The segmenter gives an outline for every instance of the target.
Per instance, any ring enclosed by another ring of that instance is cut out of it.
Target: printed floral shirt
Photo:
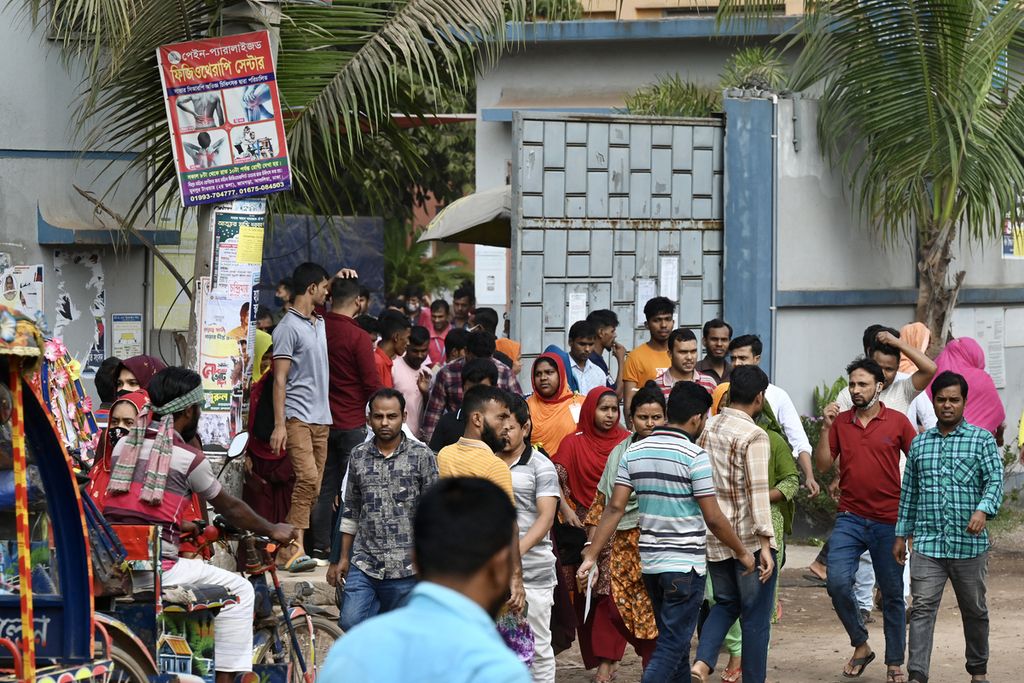
[[[413,517],[420,498],[427,488],[438,480],[438,469],[434,454],[426,445],[403,436],[401,443],[391,455],[384,457],[372,440],[354,447],[349,460],[348,479],[340,525],[341,533],[354,535],[352,563],[369,576],[379,579],[393,579],[413,576]],[[340,560],[340,556],[331,558],[332,562]]]

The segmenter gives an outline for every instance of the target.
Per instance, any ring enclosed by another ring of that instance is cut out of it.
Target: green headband
[[[162,406],[153,406],[152,411],[158,415],[172,415],[182,411],[189,407],[203,402],[204,398],[204,393],[202,383],[192,390],[185,394],[168,402]]]

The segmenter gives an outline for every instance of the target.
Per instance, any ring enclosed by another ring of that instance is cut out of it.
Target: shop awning
[[[463,243],[487,245],[507,248],[511,246],[511,187],[507,185],[471,194],[457,200],[440,211],[428,225],[418,241],[441,241],[451,243]]]

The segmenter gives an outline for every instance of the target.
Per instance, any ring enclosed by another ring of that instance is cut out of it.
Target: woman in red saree
[[[584,519],[595,500],[598,485],[610,452],[631,434],[619,424],[620,410],[617,396],[611,388],[598,387],[588,393],[582,407],[579,422],[579,431],[563,439],[553,460],[559,473],[565,499],[575,511],[579,519]],[[611,681],[618,663],[624,654],[627,642],[615,626],[615,609],[611,597],[610,572],[600,572],[593,589],[589,616],[584,620],[586,595],[574,589],[573,602],[577,614],[580,648],[585,668],[598,670],[594,680],[600,683]],[[607,567],[610,544],[601,555]],[[575,566],[563,568],[575,576]]]

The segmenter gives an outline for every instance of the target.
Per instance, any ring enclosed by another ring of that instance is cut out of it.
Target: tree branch
[[[193,297],[189,284],[169,259],[154,245],[152,241],[133,226],[122,216],[111,209],[92,193],[73,184],[75,190],[95,207],[95,213],[104,213],[111,217],[117,223],[120,228],[135,238],[150,250],[161,262],[178,282],[182,290],[191,301]]]

